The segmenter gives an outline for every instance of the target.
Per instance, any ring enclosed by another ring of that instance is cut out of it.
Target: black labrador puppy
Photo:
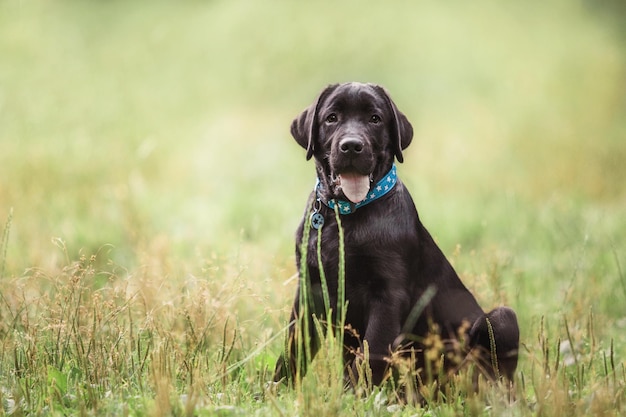
[[[399,111],[387,92],[381,86],[353,82],[328,86],[322,91],[317,100],[292,122],[291,131],[294,138],[306,151],[306,157],[315,159],[318,182],[309,199],[307,212],[297,231],[296,257],[298,268],[304,263],[309,284],[309,311],[320,319],[337,322],[337,317],[325,318],[320,263],[326,280],[331,310],[337,312],[340,255],[338,226],[335,212],[339,213],[345,244],[345,298],[347,302],[345,343],[346,374],[356,375],[354,356],[360,353],[363,341],[368,343],[372,384],[380,384],[387,375],[392,352],[401,350],[415,355],[417,369],[423,370],[427,368],[425,350],[432,348],[426,342],[434,331],[443,343],[443,358],[453,350],[465,358],[470,351],[483,373],[493,380],[502,376],[512,380],[518,359],[519,329],[514,311],[504,306],[485,314],[421,222],[410,194],[397,176],[394,161],[403,162],[403,151],[412,141],[413,129],[406,117]],[[275,380],[292,379],[306,370],[301,357],[306,349],[312,358],[318,349],[319,336],[312,321],[307,326],[310,332],[303,348],[297,348],[302,330],[298,318],[302,309],[299,285],[292,312],[286,350],[276,364]],[[443,366],[450,371],[459,367],[459,361],[449,361]],[[301,244],[306,247],[306,258],[303,257]],[[308,242],[302,243],[303,236],[308,236]],[[321,240],[318,254],[318,234]]]

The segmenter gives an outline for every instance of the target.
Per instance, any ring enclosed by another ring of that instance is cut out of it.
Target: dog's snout
[[[351,153],[354,154],[360,154],[364,148],[364,144],[362,140],[357,138],[352,137],[348,137],[341,140],[339,144],[340,151],[345,154]]]

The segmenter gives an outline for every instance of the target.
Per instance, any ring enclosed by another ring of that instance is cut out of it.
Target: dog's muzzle
[[[372,159],[366,141],[358,136],[346,135],[338,141],[336,150],[335,167],[335,173],[332,178],[333,182],[344,194],[352,203],[358,203],[362,201],[366,198],[370,188],[371,182],[371,163]]]

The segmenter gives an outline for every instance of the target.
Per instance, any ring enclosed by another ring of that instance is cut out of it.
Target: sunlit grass
[[[278,1],[269,6],[250,2],[20,2],[0,2],[0,223],[6,231],[0,245],[0,400],[4,414],[68,413],[162,415],[305,415],[331,413],[385,415],[579,415],[624,413],[626,341],[623,306],[626,295],[625,157],[626,153],[625,59],[618,32],[592,7],[557,1],[544,4],[436,3],[327,2],[306,4]],[[507,303],[519,313],[524,349],[518,375],[516,400],[512,405],[498,387],[470,395],[460,375],[445,401],[405,407],[389,386],[364,397],[324,378],[335,363],[324,354],[296,392],[268,384],[280,348],[294,290],[293,235],[314,180],[313,167],[289,136],[289,122],[326,83],[353,79],[382,83],[414,124],[416,136],[398,172],[412,192],[422,219],[485,309]]]

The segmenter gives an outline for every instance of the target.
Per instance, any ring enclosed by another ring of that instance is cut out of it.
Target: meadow
[[[299,3],[287,1],[85,1],[1,0],[0,17],[0,415],[262,416],[323,415],[354,416],[617,416],[626,414],[626,35],[620,2],[509,2],[361,1]],[[423,385],[424,404],[404,404],[394,384],[344,391],[331,337],[311,371],[295,389],[270,383],[274,364],[280,354],[295,286],[294,233],[315,180],[313,165],[288,133],[291,121],[326,84],[351,80],[382,83],[413,124],[416,135],[397,171],[413,195],[421,219],[485,309],[504,304],[514,307],[520,320],[522,349],[513,397],[499,384],[473,392],[463,372],[437,397]]]

